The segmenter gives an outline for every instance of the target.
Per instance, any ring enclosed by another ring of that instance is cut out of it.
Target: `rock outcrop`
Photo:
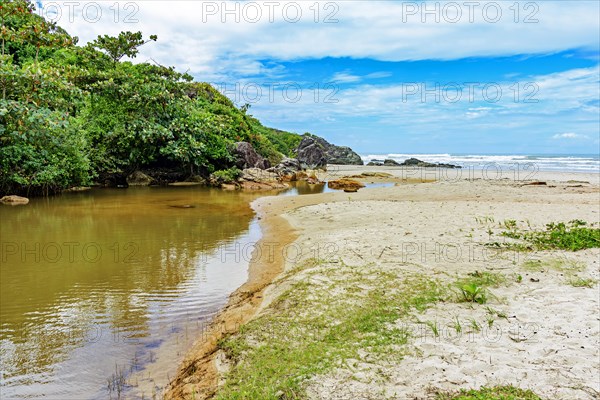
[[[324,139],[314,135],[306,134],[303,138],[296,150],[298,159],[302,167],[306,169],[319,169],[323,168],[328,164],[351,165],[363,165],[362,158],[350,148],[345,146],[338,146],[331,144]]]
[[[29,203],[29,199],[28,198],[15,195],[8,195],[1,198],[0,199],[0,203],[10,205],[25,205]]]
[[[355,192],[359,189],[365,187],[364,184],[355,180],[344,178],[328,182],[328,187],[332,189],[338,189],[343,190],[346,192]]]
[[[266,169],[271,166],[268,160],[264,159],[261,155],[258,154],[250,143],[246,142],[236,142],[233,147],[231,152],[235,160],[235,164],[237,168],[243,170],[243,169],[252,168]]]
[[[410,158],[401,163],[399,163],[392,159],[386,159],[383,161],[374,159],[367,163],[367,166],[404,166],[417,167],[432,168],[436,167],[441,168],[461,168],[461,166],[451,164],[441,163],[431,163],[427,162],[414,158]]]
[[[398,165],[403,166],[409,166],[424,167],[428,168],[428,167],[451,168],[461,168],[461,166],[451,164],[441,163],[433,163],[425,162],[415,158],[410,158]]]
[[[269,172],[277,173],[283,181],[295,181],[298,173],[301,171],[301,167],[300,163],[297,159],[284,157],[279,164],[266,170]]]
[[[242,189],[256,190],[260,190],[283,189],[288,187],[288,185],[280,181],[280,177],[277,173],[264,170],[257,168],[250,168],[242,170],[242,175],[239,180],[239,184]]]

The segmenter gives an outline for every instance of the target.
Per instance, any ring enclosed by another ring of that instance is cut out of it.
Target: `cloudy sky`
[[[211,82],[239,105],[251,104],[250,112],[269,126],[301,133],[310,131],[335,143],[351,146],[360,153],[566,153],[599,154],[600,116],[600,3],[596,1],[431,1],[423,2],[354,0],[350,1],[242,2],[216,1],[111,1],[40,1],[37,12],[56,21],[84,44],[100,34],[116,35],[123,29],[158,35],[158,42],[145,45],[135,62],[153,61],[191,73],[197,80]]]

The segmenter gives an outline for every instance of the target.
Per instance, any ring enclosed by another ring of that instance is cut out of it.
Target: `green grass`
[[[572,286],[574,287],[578,287],[593,288],[594,286],[597,282],[597,280],[590,278],[585,278],[577,277],[573,276],[575,277],[570,277],[567,279],[567,283]]]
[[[541,398],[532,391],[514,387],[515,386],[497,386],[493,387],[485,387],[475,390],[474,389],[468,390],[464,389],[454,393],[437,393],[436,400],[541,400]]]
[[[401,328],[395,323],[447,298],[448,290],[436,281],[417,276],[406,277],[395,271],[383,271],[372,266],[352,267],[339,263],[335,265],[312,263],[303,270],[295,270],[302,277],[271,304],[268,312],[242,327],[240,332],[221,341],[219,345],[233,362],[233,367],[227,375],[224,387],[218,392],[217,399],[297,399],[305,397],[304,382],[311,377],[324,374],[352,359],[361,360],[365,350],[372,356],[396,362],[401,359],[411,334],[407,328]]]
[[[567,223],[561,222],[547,224],[545,230],[532,230],[526,231],[518,229],[514,220],[507,220],[504,225],[507,230],[501,232],[501,235],[511,239],[518,240],[518,242],[507,242],[501,243],[497,242],[489,243],[489,246],[504,247],[516,250],[563,250],[576,251],[589,248],[596,248],[600,247],[600,228],[595,228],[583,221],[579,220],[572,220]]]

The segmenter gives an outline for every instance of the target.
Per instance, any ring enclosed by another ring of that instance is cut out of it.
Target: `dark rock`
[[[251,144],[247,142],[236,142],[232,150],[232,154],[235,160],[235,164],[237,168],[241,169],[254,168],[266,169],[270,167],[269,161],[265,159],[257,153]]]
[[[126,178],[127,184],[130,186],[148,186],[154,181],[151,177],[140,171],[135,171]]]
[[[297,158],[302,168],[308,169],[324,168],[327,164],[326,149],[314,136],[304,136],[296,151],[297,153]]]
[[[287,180],[296,180],[291,178],[294,177],[297,172],[301,170],[301,166],[299,161],[297,159],[284,157],[277,166],[272,167],[267,169],[268,172],[273,172],[283,177]]]
[[[425,162],[421,160],[414,158],[409,158],[402,163],[397,165],[404,166],[412,166],[430,168],[435,168],[433,167],[442,168],[463,168],[460,166],[451,164],[439,163],[433,163]]]
[[[324,168],[327,164],[350,165],[363,165],[363,162],[359,155],[350,148],[345,146],[338,146],[331,144],[324,139],[314,135],[309,134],[305,134],[296,151],[302,168],[315,169]]]
[[[392,159],[386,159],[383,163],[384,166],[400,166],[400,163],[399,163]]]
[[[371,161],[366,165],[369,166],[381,166],[384,164],[375,160],[373,160]]]

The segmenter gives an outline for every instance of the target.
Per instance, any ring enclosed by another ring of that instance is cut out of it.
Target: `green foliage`
[[[95,179],[128,174],[140,168],[168,168],[184,174],[207,176],[215,170],[226,170],[233,166],[233,159],[228,150],[235,141],[248,141],[262,155],[276,164],[284,154],[290,155],[300,135],[265,128],[258,120],[247,114],[249,107],[238,108],[208,83],[193,82],[191,75],[176,72],[174,68],[146,63],[136,64],[120,61],[125,57],[136,58],[141,46],[158,38],[153,34],[145,41],[141,32],[123,32],[115,37],[103,35],[85,47],[75,46],[77,41],[54,23],[46,21],[35,13],[33,3],[25,0],[13,0],[0,4],[0,88],[1,92],[0,115],[0,194],[12,192],[49,193],[77,185],[88,184]]]
[[[513,239],[521,240],[524,243],[506,243],[497,245],[511,248],[527,250],[555,250],[557,249],[575,251],[590,248],[595,248],[600,247],[600,229],[586,226],[586,222],[578,220],[574,220],[567,223],[562,222],[556,223],[550,223],[546,225],[546,229],[541,231],[523,231],[519,230],[515,227],[511,226],[509,231],[502,232],[501,235]]]
[[[112,37],[108,35],[98,36],[98,38],[91,43],[90,46],[104,52],[109,56],[115,65],[125,56],[132,58],[135,58],[139,52],[139,47],[151,41],[157,41],[157,35],[151,35],[148,41],[144,40],[141,32],[135,32],[125,31],[127,32],[122,32],[116,37]]]
[[[235,183],[241,176],[241,171],[235,167],[226,170],[222,170],[214,172],[211,176],[218,184],[227,183]]]
[[[486,303],[487,297],[485,289],[478,285],[474,283],[465,283],[460,286],[461,293],[462,295],[462,299],[467,302],[475,302],[481,304]]]

